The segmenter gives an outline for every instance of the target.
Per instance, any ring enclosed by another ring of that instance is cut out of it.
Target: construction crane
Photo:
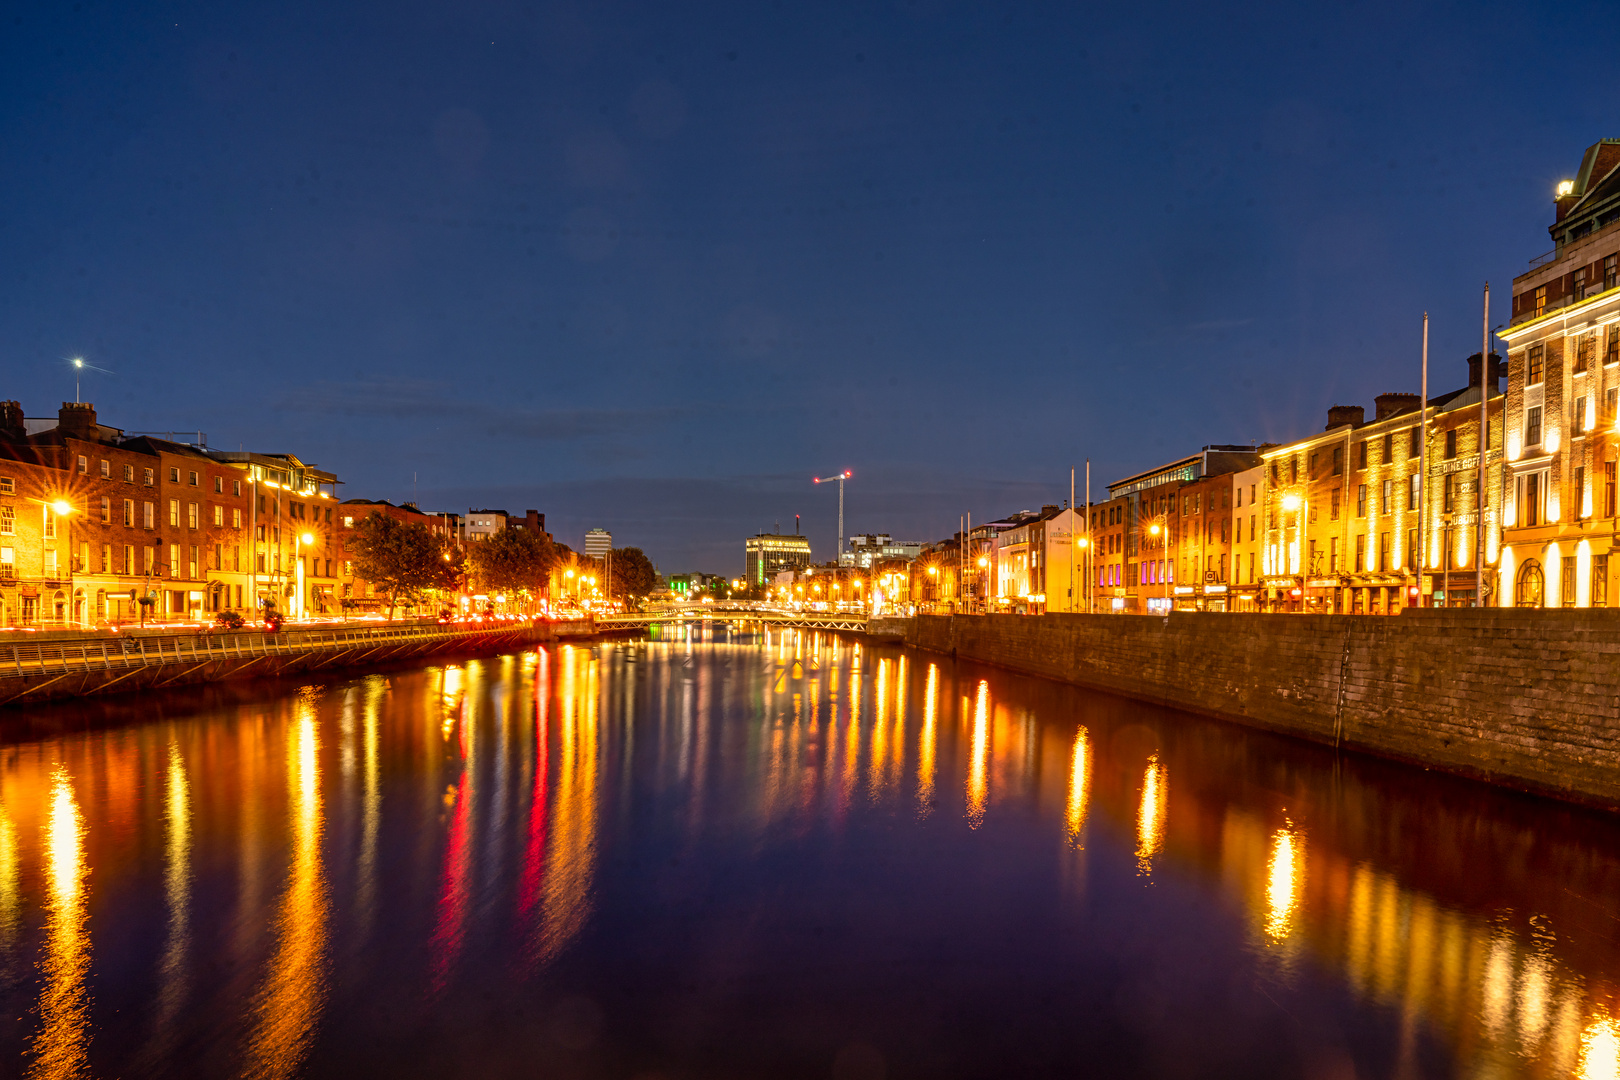
[[[836,481],[838,485],[839,500],[838,505],[838,533],[837,546],[834,553],[834,562],[841,562],[840,556],[845,539],[843,535],[844,529],[844,482],[852,476],[852,471],[848,469],[828,477],[817,477],[812,480],[817,484]]]

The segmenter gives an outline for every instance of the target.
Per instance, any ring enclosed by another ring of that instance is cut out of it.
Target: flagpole
[[[1418,607],[1426,606],[1422,589],[1425,566],[1428,557],[1426,536],[1428,475],[1426,465],[1427,454],[1428,354],[1429,317],[1426,311],[1423,318],[1420,418],[1419,499],[1418,514],[1419,518],[1417,564],[1418,595],[1417,602]]]
[[[1476,607],[1483,607],[1485,599],[1483,588],[1484,582],[1486,467],[1486,452],[1488,445],[1488,425],[1489,323],[1489,284],[1487,280],[1484,289],[1480,383],[1481,396],[1478,475],[1475,503],[1476,529]],[[1579,513],[1582,493],[1577,492],[1577,517]]]

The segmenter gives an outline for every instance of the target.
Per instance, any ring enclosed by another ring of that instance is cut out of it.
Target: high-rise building
[[[584,553],[590,557],[602,557],[608,554],[612,549],[612,535],[607,529],[595,528],[586,532],[584,542]]]
[[[780,571],[801,569],[811,564],[811,549],[807,538],[797,534],[762,534],[746,539],[746,580],[750,587],[762,587]]]

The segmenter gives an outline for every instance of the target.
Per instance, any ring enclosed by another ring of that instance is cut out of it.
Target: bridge
[[[632,613],[597,616],[593,622],[599,631],[648,627],[654,625],[684,625],[707,622],[753,623],[776,627],[789,627],[803,629],[863,633],[869,632],[871,622],[864,614],[813,612],[800,613],[751,609],[711,608],[700,608],[644,613]]]

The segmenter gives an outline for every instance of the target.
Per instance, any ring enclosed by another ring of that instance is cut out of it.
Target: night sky
[[[205,431],[212,446],[292,453],[340,474],[346,496],[418,500],[426,509],[540,508],[559,540],[577,547],[593,525],[647,551],[664,571],[741,572],[744,535],[803,517],[819,558],[831,557],[837,492],[809,478],[850,467],[846,529],[932,540],[953,533],[963,511],[985,519],[1067,497],[1069,467],[1093,459],[1094,487],[1209,444],[1288,439],[1322,428],[1327,405],[1417,388],[1421,312],[1432,312],[1432,389],[1455,389],[1479,341],[1481,284],[1493,282],[1493,324],[1507,321],[1511,278],[1548,248],[1553,189],[1597,138],[1620,135],[1612,68],[1618,18],[1614,4],[817,4],[225,3],[58,2],[0,6],[0,394],[45,417],[74,392],[67,356],[98,365],[83,387],[104,422],[133,431]]]

